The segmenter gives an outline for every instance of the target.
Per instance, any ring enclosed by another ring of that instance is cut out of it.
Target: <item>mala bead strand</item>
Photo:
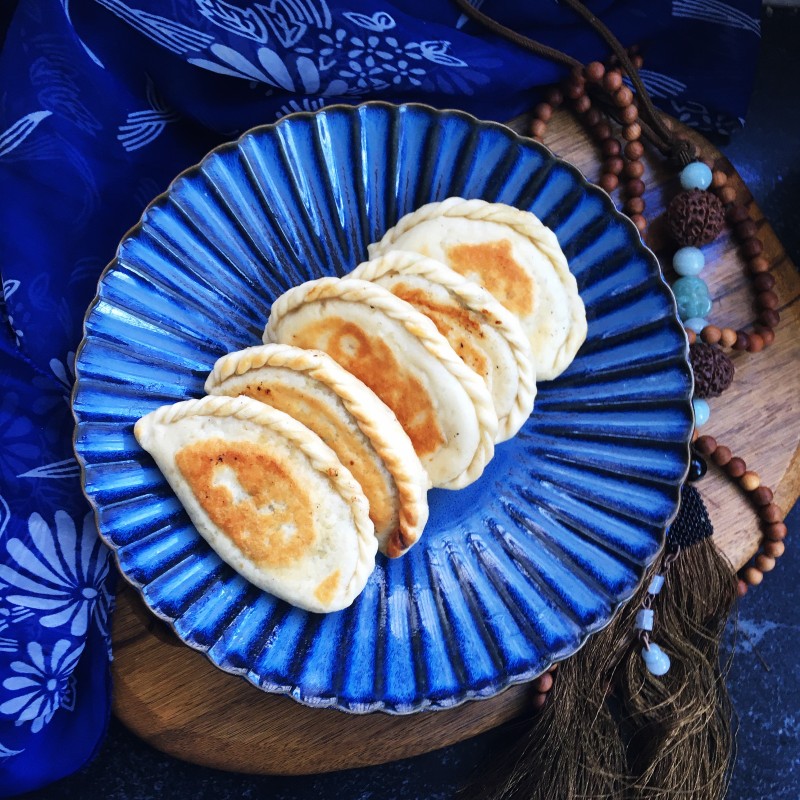
[[[702,360],[695,365],[696,393],[693,401],[696,423],[692,438],[697,455],[691,466],[689,480],[699,480],[707,471],[703,456],[710,459],[742,488],[758,512],[764,537],[759,554],[739,574],[739,594],[744,596],[749,586],[758,585],[785,551],[786,528],[781,510],[773,501],[772,491],[761,484],[759,476],[725,446],[718,446],[713,437],[700,435],[697,428],[708,421],[710,410],[706,397],[716,397],[729,386],[734,367],[721,348],[756,353],[773,344],[779,317],[775,281],[757,235],[758,229],[745,206],[736,203],[736,190],[728,184],[728,175],[711,162],[699,160],[696,146],[690,148],[694,160],[680,172],[682,191],[668,207],[668,221],[680,248],[672,261],[680,277],[674,288],[690,345],[708,348],[695,354]],[[645,218],[643,146],[635,96],[626,83],[614,57],[606,65],[596,61],[572,73],[559,88],[548,90],[546,101],[536,107],[530,133],[541,142],[554,110],[568,101],[598,144],[603,158],[603,171],[598,184],[609,193],[619,188],[625,198],[623,209],[642,233],[648,224]],[[751,332],[708,324],[704,317],[711,310],[711,299],[706,283],[698,277],[706,261],[698,248],[716,238],[727,220],[737,240],[755,291],[756,324]],[[618,110],[613,113],[622,126],[622,142],[613,136],[610,122],[594,104],[591,95],[601,96]],[[553,679],[547,674],[538,679],[535,707],[543,706]],[[643,63],[641,55],[631,50],[633,67],[640,69]]]
[[[758,473],[748,469],[744,459],[733,456],[729,448],[719,445],[713,437],[705,435],[698,438],[695,444],[695,450],[699,455],[712,460],[733,480],[737,481],[740,488],[747,496],[759,517],[763,536],[760,551],[749,564],[739,571],[738,592],[740,597],[745,595],[749,586],[758,586],[763,580],[764,573],[771,571],[785,551],[784,541],[787,531],[782,512],[778,505],[773,502],[774,494],[770,488],[762,484]]]

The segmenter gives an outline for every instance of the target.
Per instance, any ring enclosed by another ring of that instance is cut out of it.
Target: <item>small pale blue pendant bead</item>
[[[696,189],[707,190],[712,183],[712,171],[708,166],[700,162],[693,162],[686,166],[680,173],[680,181],[682,188],[687,190]]]
[[[643,647],[641,654],[650,673],[656,676],[661,676],[665,674],[669,671],[671,664],[670,660],[667,654],[656,644],[651,643],[648,649]]]
[[[695,419],[695,426],[700,427],[708,422],[710,415],[710,408],[708,403],[706,400],[699,398],[694,398],[692,401]]]
[[[655,575],[651,580],[650,584],[647,591],[651,595],[656,595],[660,592],[664,585],[665,579],[663,575]]]
[[[696,333],[701,333],[703,329],[709,324],[705,318],[701,317],[693,317],[684,321],[684,327],[690,329]]]
[[[701,278],[694,276],[686,276],[680,278],[673,284],[672,289],[681,319],[685,320],[703,317],[711,310],[712,302],[707,285]]]
[[[651,609],[640,609],[637,613],[635,619],[635,627],[637,630],[652,631],[654,622],[654,611]]]
[[[696,276],[701,272],[705,265],[705,261],[704,256],[701,250],[695,247],[688,246],[679,249],[673,256],[673,266],[676,272],[682,276]]]

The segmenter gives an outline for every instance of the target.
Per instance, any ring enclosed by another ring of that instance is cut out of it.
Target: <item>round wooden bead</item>
[[[726,173],[720,170],[715,170],[712,174],[712,180],[711,184],[712,188],[717,189],[722,188],[727,183],[728,177]]]
[[[629,197],[638,197],[644,194],[646,188],[644,182],[640,179],[630,179],[626,185],[626,192]]]
[[[760,322],[767,327],[774,329],[780,322],[780,314],[775,310],[762,309],[759,313],[758,317]]]
[[[631,160],[638,160],[644,155],[644,146],[641,141],[635,140],[627,143],[624,150],[625,156]]]
[[[711,456],[717,448],[716,440],[711,435],[704,435],[699,437],[695,445],[697,452],[706,457]]]
[[[644,164],[640,161],[633,161],[625,165],[624,172],[626,177],[634,179],[641,178],[644,173]]]
[[[625,167],[624,160],[618,156],[609,158],[605,163],[604,166],[605,171],[613,175],[619,176]]]
[[[779,304],[779,299],[777,295],[774,291],[769,290],[767,291],[761,292],[757,295],[756,300],[758,306],[763,309],[770,310],[776,310]]]
[[[731,450],[725,446],[718,446],[711,456],[714,463],[721,467],[723,467],[731,460],[732,456]]]
[[[642,55],[634,55],[631,59],[632,64],[637,70],[642,68],[644,63],[644,59]]]
[[[748,352],[754,353],[761,352],[764,348],[764,339],[757,333],[751,333],[749,336],[748,344],[747,348]]]
[[[623,85],[622,77],[619,71],[614,70],[606,73],[603,79],[603,88],[610,93],[616,93]]]
[[[761,484],[759,475],[755,471],[749,470],[743,474],[740,480],[740,484],[743,489],[748,492],[751,492],[758,488]]]
[[[562,91],[557,87],[552,87],[546,92],[545,97],[548,103],[554,107],[558,107],[563,104],[564,98]]]
[[[751,500],[756,506],[760,507],[769,505],[773,499],[773,491],[767,486],[761,485],[751,493]]]
[[[748,267],[751,273],[756,274],[766,273],[770,267],[769,261],[761,255],[749,260]]]
[[[753,237],[757,234],[757,226],[751,219],[747,219],[735,225],[735,232],[738,238],[743,241]]]
[[[742,477],[746,472],[746,463],[741,457],[733,457],[725,467],[727,474],[732,478],[737,479]]]
[[[745,569],[743,573],[743,578],[746,583],[752,586],[758,586],[763,580],[763,574],[760,570],[753,566]]]
[[[755,567],[763,573],[771,572],[776,566],[776,561],[774,558],[770,557],[765,554],[761,554],[756,557],[755,562]]]
[[[584,74],[587,81],[594,83],[598,83],[602,81],[605,74],[605,67],[602,62],[596,61],[592,61],[585,67]]]
[[[574,108],[576,112],[580,114],[584,114],[592,108],[591,99],[585,94],[576,99],[574,103]]]
[[[721,334],[720,343],[725,347],[732,347],[735,343],[737,338],[737,334],[735,330],[731,328],[723,328]]]
[[[760,517],[763,521],[771,524],[781,522],[783,517],[781,510],[776,504],[772,503],[768,505],[760,508],[758,512]]]
[[[772,523],[765,526],[764,531],[765,537],[770,540],[777,541],[782,541],[786,537],[788,530],[784,522],[775,522],[777,523]]]
[[[623,85],[614,95],[614,101],[615,105],[621,108],[631,105],[633,101],[633,92],[627,86]]]
[[[697,334],[693,328],[689,327],[685,327],[685,333],[688,341],[690,345],[694,345],[697,339]]]
[[[737,594],[738,598],[742,598],[746,595],[749,588],[747,584],[741,579],[738,579],[737,584]]]
[[[749,212],[745,206],[736,204],[734,205],[728,210],[727,215],[728,220],[731,225],[735,225],[750,218]]]
[[[734,188],[730,186],[725,186],[718,191],[718,196],[722,203],[727,205],[734,202],[736,198],[736,192]]]
[[[539,103],[534,110],[534,113],[537,118],[546,122],[552,118],[553,111],[553,107],[548,103]]]
[[[761,242],[758,238],[752,237],[742,243],[742,251],[746,258],[753,258],[760,255],[763,251],[763,246]]]
[[[763,546],[764,553],[771,558],[779,558],[785,553],[785,544],[781,541],[766,541]]]
[[[597,125],[602,119],[602,115],[600,111],[596,108],[592,107],[586,113],[584,119],[587,126],[590,127]]]
[[[763,326],[759,325],[756,328],[762,338],[764,342],[764,346],[767,347],[771,346],[774,342],[775,336],[774,330],[767,326]]]
[[[635,214],[631,216],[631,220],[637,228],[640,233],[644,232],[647,226],[647,222],[645,217],[640,214]]]
[[[732,346],[734,350],[741,351],[747,350],[749,345],[749,337],[747,333],[743,331],[737,331],[737,337],[735,342]]]
[[[619,184],[619,180],[616,175],[607,173],[600,178],[599,185],[605,191],[610,193],[616,189]]]
[[[645,205],[643,198],[639,197],[630,197],[625,203],[625,210],[632,215],[636,214],[640,214],[644,211]]]
[[[540,119],[535,119],[531,122],[530,129],[531,135],[536,138],[541,139],[543,138],[546,132],[547,128],[547,123]]]
[[[708,344],[718,344],[720,341],[722,333],[721,329],[716,326],[710,325],[702,330],[702,340]]]
[[[570,80],[565,89],[565,93],[566,97],[572,100],[576,100],[585,95],[585,86],[581,83],[577,82],[574,80]]]
[[[753,287],[758,292],[764,292],[772,290],[775,285],[775,277],[770,273],[762,273],[753,278]]]
[[[620,122],[625,125],[631,125],[637,121],[639,117],[639,111],[636,105],[631,104],[620,110],[619,115]]]
[[[637,140],[641,137],[641,126],[637,123],[632,123],[634,124],[626,125],[623,129],[623,138],[628,141]]]
[[[620,155],[621,149],[621,143],[615,138],[608,138],[602,143],[601,150],[603,156],[607,158]]]
[[[593,133],[598,141],[604,141],[610,138],[612,133],[610,125],[604,121],[593,127]]]

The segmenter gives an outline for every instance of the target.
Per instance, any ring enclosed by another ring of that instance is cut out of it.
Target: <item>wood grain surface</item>
[[[241,772],[275,774],[308,774],[382,763],[440,748],[477,734],[522,714],[530,701],[530,690],[525,686],[512,687],[494,698],[466,703],[454,709],[400,717],[379,713],[361,716],[307,708],[286,697],[267,695],[240,678],[219,671],[201,654],[180,643],[169,628],[149,613],[136,592],[126,585],[120,591],[114,622],[114,712],[129,728],[158,749],[193,763]],[[732,388],[721,397],[710,401],[712,418],[704,430],[732,449],[775,490],[776,502],[787,511],[800,494],[800,400],[800,322],[798,318],[800,278],[742,181],[721,154],[700,136],[690,133],[706,157],[713,157],[728,173],[740,199],[748,203],[777,282],[781,319],[774,346],[759,354],[735,353],[736,376]],[[735,566],[743,565],[758,548],[760,537],[756,518],[745,498],[712,464],[701,488],[715,527],[717,543]],[[754,316],[752,290],[732,238],[726,233],[704,250],[708,265],[704,274],[715,300],[709,320],[720,326],[748,327]],[[679,188],[677,177],[652,158],[646,159],[647,217],[652,222],[645,240],[666,265],[673,248],[666,240],[661,212]],[[575,164],[592,181],[600,175],[598,151],[572,117],[563,111],[553,116],[545,142],[553,152]],[[511,126],[524,132],[526,120],[514,120]]]

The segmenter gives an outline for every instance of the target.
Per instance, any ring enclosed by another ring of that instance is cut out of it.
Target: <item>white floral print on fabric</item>
[[[71,635],[77,637],[85,636],[93,615],[105,636],[108,631],[108,600],[105,586],[109,568],[109,551],[98,537],[92,514],[86,514],[80,535],[70,517],[65,511],[56,511],[54,531],[37,512],[31,515],[28,522],[30,545],[17,538],[11,538],[5,543],[9,558],[0,567],[0,578],[7,586],[3,591],[8,602],[39,613],[38,622],[46,628],[62,628]]]
[[[0,158],[13,150],[23,142],[44,119],[52,115],[52,111],[42,110],[30,113],[21,118],[10,127],[0,134]]]
[[[317,9],[310,3],[299,0],[275,0],[268,6],[256,4],[245,12],[220,0],[196,0],[203,15],[219,26],[250,40],[264,44],[271,39],[266,28],[271,27],[276,41],[274,47],[260,46],[256,49],[257,64],[231,45],[215,42],[208,47],[208,56],[187,58],[189,63],[217,73],[249,80],[253,89],[258,82],[283,91],[321,97],[354,96],[387,89],[420,88],[427,75],[424,61],[451,68],[468,67],[466,62],[449,52],[452,46],[449,40],[412,41],[403,43],[395,36],[383,34],[396,28],[396,20],[383,10],[368,15],[352,11],[343,11],[338,25],[334,25],[328,7],[322,5]],[[468,82],[458,81],[471,93]]]
[[[10,668],[12,674],[3,681],[2,686],[11,696],[0,705],[0,714],[13,717],[17,726],[30,722],[32,732],[37,733],[51,720],[57,710],[62,706],[68,710],[74,709],[74,682],[70,678],[84,647],[83,642],[75,646],[67,639],[60,639],[53,646],[51,652],[46,652],[38,641],[29,643],[26,648],[27,660],[12,661]]]
[[[700,20],[720,25],[733,27],[748,31],[760,36],[760,21],[730,4],[714,0],[673,0],[672,7],[672,16]]]
[[[150,109],[131,112],[127,114],[126,122],[118,127],[117,138],[128,153],[150,144],[163,132],[167,125],[180,119],[180,114],[173,109],[169,108],[157,92],[152,80],[148,75],[146,89],[146,96]]]
[[[203,49],[213,41],[214,37],[168,18],[146,12],[130,7],[120,0],[96,0],[96,2],[166,49],[177,54],[183,54],[190,51]]]

